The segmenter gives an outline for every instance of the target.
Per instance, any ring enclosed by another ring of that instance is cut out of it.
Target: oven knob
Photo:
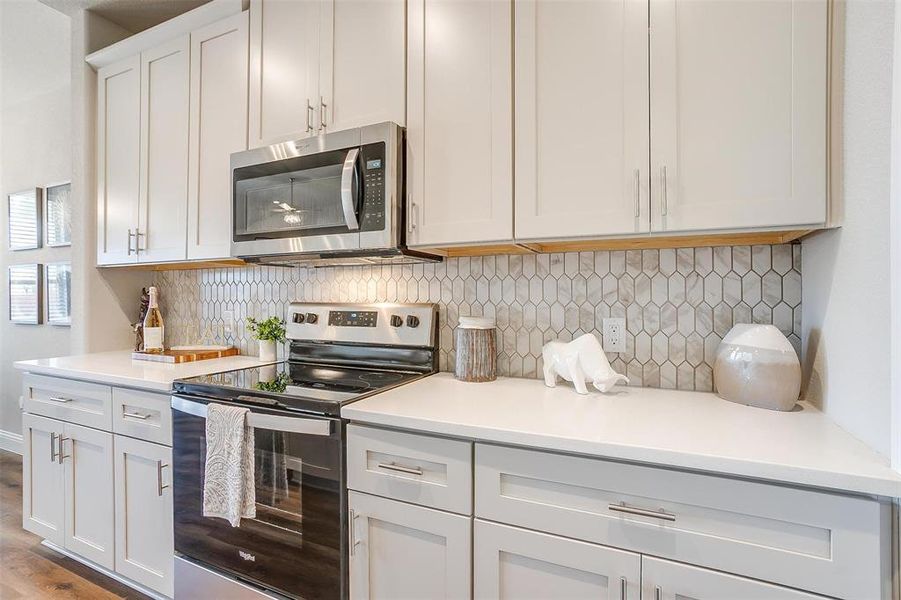
[[[400,316],[396,315],[392,315],[390,319],[390,322],[391,326],[395,327],[399,327],[403,325],[403,320]]]
[[[413,315],[408,315],[406,320],[406,324],[408,327],[415,328],[420,324],[420,322],[419,318]]]
[[[318,320],[318,315],[314,313],[307,313],[306,316],[306,322],[310,324],[316,324]]]
[[[293,322],[296,323],[300,324],[304,323],[305,319],[305,315],[302,313],[294,313],[293,318]]]

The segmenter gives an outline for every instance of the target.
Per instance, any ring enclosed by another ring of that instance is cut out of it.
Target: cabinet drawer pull
[[[138,228],[135,231],[135,253],[138,254],[143,251],[146,252],[147,249],[146,246],[142,247],[140,241],[141,237],[146,237],[146,234],[141,232]]]
[[[655,586],[655,600],[662,600],[662,590],[660,586]]]
[[[57,462],[56,441],[56,437],[58,435],[54,432],[50,432],[50,456],[51,462]]]
[[[74,399],[60,396],[50,396],[49,399],[50,400],[55,402],[64,403],[72,402],[73,400]]]
[[[639,218],[641,213],[640,208],[640,170],[635,168],[634,175],[634,183],[635,187],[634,194],[634,217]]]
[[[306,125],[306,132],[313,132],[312,118],[313,108],[308,98],[307,100]]]
[[[662,168],[662,199],[661,212],[662,216],[666,216],[668,211],[667,179],[667,169],[665,165]]]
[[[621,594],[620,596],[621,600],[626,600],[627,596],[627,580],[625,577],[621,577],[620,584],[620,588]]]
[[[630,506],[624,503],[618,504],[609,504],[608,508],[610,511],[622,513],[639,516],[651,517],[671,522],[675,522],[676,518],[674,514],[668,513],[662,509],[656,511],[652,510],[639,508]]]
[[[123,412],[123,417],[145,420],[152,416],[149,414],[145,414],[134,412]]]
[[[72,455],[64,455],[64,442],[70,439],[59,434],[58,441],[58,447],[57,456],[59,464],[63,464],[64,459],[68,458]]]
[[[378,463],[377,467],[381,469],[415,475],[422,476],[423,472],[421,468],[413,468],[395,464],[396,463]]]
[[[163,496],[163,490],[169,488],[169,485],[163,485],[162,478],[162,470],[170,465],[161,463],[163,462],[159,460],[157,462],[158,488],[158,496]]]
[[[131,242],[132,238],[137,234],[133,233],[131,229],[128,229],[127,246],[127,255],[129,256],[133,253],[131,252],[136,252],[136,251],[132,249],[132,245]]]
[[[348,512],[349,529],[350,541],[350,548],[349,550],[350,556],[354,556],[355,552],[355,548],[360,544],[360,540],[356,540],[355,529],[355,521],[358,515],[356,513],[352,508]]]
[[[324,97],[320,96],[320,127],[323,131],[327,129],[326,116],[327,105],[324,101]]]

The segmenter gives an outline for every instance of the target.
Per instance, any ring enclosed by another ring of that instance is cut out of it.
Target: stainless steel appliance
[[[403,130],[396,124],[387,122],[274,145],[231,154],[232,189],[232,255],[249,261],[288,265],[321,265],[435,261],[439,258],[405,248],[403,198],[404,171]]]
[[[176,570],[175,598],[212,597],[209,590],[216,590],[216,597],[240,598],[281,596],[309,600],[347,597],[347,542],[345,466],[345,428],[339,414],[342,405],[431,374],[436,370],[437,344],[437,308],[430,304],[329,304],[293,303],[288,316],[289,358],[285,362],[175,381],[172,399]],[[240,527],[232,528],[226,520],[202,517],[202,496],[206,450],[205,417],[210,402],[241,405],[250,409],[249,420],[255,431],[256,519],[243,519]]]

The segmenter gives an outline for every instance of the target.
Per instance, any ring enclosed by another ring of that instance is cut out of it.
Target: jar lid
[[[493,329],[496,327],[496,323],[495,319],[488,317],[481,317],[461,316],[459,319],[459,328],[466,329]]]

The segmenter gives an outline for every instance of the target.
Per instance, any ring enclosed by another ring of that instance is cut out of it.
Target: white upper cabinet
[[[189,77],[189,36],[184,36],[141,54],[141,114],[140,207],[136,250],[140,262],[158,262],[186,259],[185,239],[188,175]]]
[[[247,149],[248,105],[248,15],[245,11],[191,33],[190,130],[189,178],[187,212],[187,257],[192,260],[221,258],[230,256],[231,210],[231,187],[230,154]]]
[[[405,126],[406,52],[406,9],[404,0],[322,0],[321,9],[319,91],[318,108],[319,119],[317,125],[321,130],[335,131],[387,121]]]
[[[648,46],[648,3],[631,0],[516,0],[515,5],[515,137],[516,239],[531,239],[628,234],[648,231]]]
[[[315,133],[319,104],[318,82],[319,76],[319,36],[321,0],[250,0],[250,60],[249,147],[258,147]]]
[[[135,230],[138,225],[140,145],[140,75],[141,65],[139,56],[134,56],[98,70],[97,119],[97,212],[98,216],[97,237],[98,264],[122,264],[137,262],[134,242]]]
[[[820,225],[827,221],[826,181],[827,65],[827,0],[731,0],[650,0],[650,65],[652,225],[654,231],[680,231]]]
[[[478,0],[408,0],[407,138],[408,244],[414,246],[511,242],[513,235],[512,37],[511,4],[504,0],[486,2]]]

